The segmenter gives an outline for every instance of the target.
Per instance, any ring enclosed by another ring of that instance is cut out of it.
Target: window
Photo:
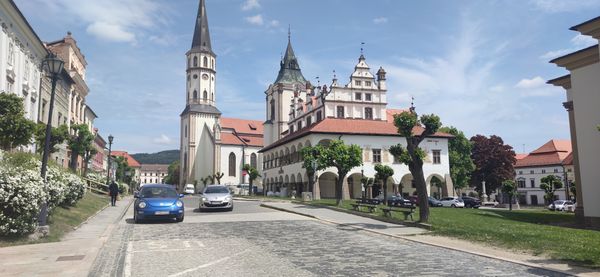
[[[215,63],[214,59],[211,59],[211,64],[212,64],[211,68],[214,69],[215,65]]]
[[[542,173],[546,173],[546,170],[544,169],[542,169]]]
[[[302,123],[300,120],[297,124],[297,126],[298,132],[302,127]]]
[[[558,173],[558,169],[555,168],[554,171],[554,173]]]
[[[372,149],[373,155],[373,162],[376,163],[380,163],[381,161],[381,149]]]
[[[370,87],[371,85],[371,81],[365,81],[365,86]]]
[[[365,93],[365,101],[372,101],[372,94],[370,93]]]
[[[196,67],[198,66],[198,59],[199,58],[195,57],[193,59],[193,66]]]
[[[366,108],[365,109],[365,119],[367,119],[372,120],[373,118],[373,112],[372,108],[368,107]]]
[[[204,57],[203,60],[203,65],[204,67],[208,67],[208,61],[207,57]]]
[[[572,169],[570,168],[566,170],[568,171],[566,172],[572,172]]]
[[[40,114],[42,121],[44,120],[46,107],[47,101],[45,100],[42,101],[41,116]]]
[[[316,118],[317,122],[318,122],[322,120],[322,115],[321,111],[318,111],[317,114],[317,120]]]
[[[355,85],[357,86],[361,86],[362,84],[362,82],[358,80],[355,80]]]
[[[338,118],[342,118],[346,117],[344,115],[344,106],[337,106],[337,116]]]
[[[441,151],[439,150],[432,150],[433,160],[433,164],[441,164]]]
[[[524,174],[522,173],[524,172],[520,170],[518,173],[520,175]]]
[[[190,67],[191,63],[191,60],[188,56],[187,62],[187,66]]]
[[[362,93],[355,93],[355,100],[362,100]]]
[[[26,59],[25,62],[24,72],[24,76],[23,76],[25,81],[27,81],[29,77],[30,69],[30,64],[28,59]]]
[[[536,179],[532,178],[530,180],[530,187],[533,188],[535,187],[535,180]]]
[[[13,85],[14,85],[12,80],[7,77],[6,87],[6,91],[9,92],[13,92]]]
[[[207,92],[208,91],[204,90],[203,95],[203,99],[206,100],[207,100],[208,96]]]
[[[254,153],[252,153],[250,157],[250,164],[253,168],[257,168],[257,155]]]
[[[307,122],[306,126],[310,126],[312,123],[312,117],[310,116],[308,116],[306,120]]]
[[[195,90],[194,89],[193,95],[193,99],[197,99],[198,95],[197,91]]]
[[[229,156],[229,176],[231,176],[235,177],[236,175],[236,156],[232,151]]]
[[[9,50],[8,57],[8,64],[13,65],[14,63],[14,57],[15,59],[14,50],[14,45],[11,41],[9,44],[8,52]]]
[[[530,170],[530,174],[534,174],[534,170]]]
[[[526,180],[522,178],[520,179],[518,179],[517,182],[518,188],[525,188],[526,186]]]
[[[273,120],[275,119],[275,105],[274,100],[271,100],[270,105],[271,110],[270,119]]]
[[[294,131],[294,127],[292,124],[290,127],[290,132],[288,133],[293,133]]]
[[[187,124],[184,128],[184,137],[187,138],[188,129]]]

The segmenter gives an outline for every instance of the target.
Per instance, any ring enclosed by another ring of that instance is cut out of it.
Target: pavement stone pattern
[[[99,254],[89,276],[314,276],[510,276],[565,276],[557,273],[475,255],[359,231],[352,227],[326,224],[313,220],[238,221],[232,222],[172,223],[131,224],[131,219],[127,219],[114,230],[113,235]],[[187,210],[185,216],[209,216],[217,219],[219,213],[206,215]],[[259,203],[240,203],[237,207]]]

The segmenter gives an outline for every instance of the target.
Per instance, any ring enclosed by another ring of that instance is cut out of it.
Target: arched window
[[[187,61],[187,65],[189,68],[191,64],[190,63],[191,61],[189,57],[188,57]]]
[[[208,96],[207,92],[208,91],[204,90],[203,95],[203,99],[206,100],[207,100]]]
[[[193,95],[193,99],[197,99],[198,95],[197,91],[195,90],[194,89]]]
[[[207,57],[204,57],[203,60],[203,65],[204,67],[208,67],[208,61]]]
[[[214,59],[211,59],[212,64],[211,62],[212,67],[210,68],[214,69],[215,67],[215,63]]]
[[[236,156],[232,151],[229,156],[229,176],[231,176],[235,177],[236,175]]]
[[[257,155],[254,153],[252,153],[250,157],[250,164],[252,167],[257,168]]]
[[[198,58],[195,56],[194,55],[193,62],[193,66],[196,67],[198,66]]]

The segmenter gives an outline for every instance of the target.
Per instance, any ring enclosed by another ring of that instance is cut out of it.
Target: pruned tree
[[[501,188],[502,192],[508,196],[509,200],[509,210],[513,211],[512,210],[512,205],[514,197],[518,196],[517,186],[516,186],[514,181],[510,179],[504,181]]]
[[[9,93],[0,93],[0,148],[7,151],[10,151],[19,146],[31,143],[32,137],[35,131],[35,123],[32,121],[25,118],[25,112],[23,99],[15,94]],[[37,148],[41,148],[39,144]],[[43,143],[41,147],[43,149]]]
[[[76,124],[71,126],[71,128],[74,132],[74,135],[69,138],[68,142],[68,146],[71,151],[70,167],[73,171],[77,171],[77,160],[79,156],[85,155],[86,151],[93,148],[92,142],[93,142],[96,136],[89,131],[89,126],[85,124]]]
[[[224,175],[224,173],[220,172],[218,172],[213,175],[214,178],[217,182],[217,184],[220,184],[221,179]]]
[[[545,193],[544,198],[549,205],[554,199],[554,193],[557,189],[561,189],[563,186],[563,184],[559,177],[558,177],[554,175],[548,175],[548,176],[541,178],[541,183],[540,187]]]
[[[323,165],[319,163],[320,161],[318,158],[323,150],[323,145],[317,145],[315,146],[306,146],[300,150],[300,155],[302,156],[303,164],[303,168],[305,168],[307,174],[309,187],[312,189],[314,185],[315,173],[319,170],[324,169]]]
[[[469,185],[472,172],[476,168],[471,158],[472,144],[465,136],[463,132],[454,127],[453,126],[439,128],[441,132],[452,134],[455,138],[450,139],[448,147],[449,154],[450,172],[453,182],[454,187],[460,196],[460,191]]]
[[[320,149],[317,157],[319,168],[335,167],[337,170],[338,177],[336,181],[336,188],[335,192],[336,196],[336,202],[337,206],[342,206],[343,183],[349,171],[355,167],[362,165],[362,150],[359,146],[354,144],[350,145],[346,145],[342,140],[332,140],[327,146],[316,146]]]
[[[515,153],[511,145],[505,145],[501,137],[493,135],[488,138],[482,135],[475,135],[470,140],[473,144],[471,157],[475,165],[475,169],[472,174],[471,179],[471,186],[476,187],[480,194],[483,190],[481,182],[485,181],[487,198],[493,192],[500,188],[502,184],[505,180],[513,180],[515,175],[514,166],[516,160]]]
[[[52,127],[51,132],[49,151],[50,154],[58,151],[58,148],[56,146],[66,141],[69,137],[68,126],[64,124],[57,127]],[[36,150],[37,153],[42,154],[44,150],[45,136],[46,129],[46,125],[42,123],[37,123],[35,129],[35,133],[34,135],[36,143],[38,146]]]
[[[420,215],[419,222],[427,222],[429,217],[429,209],[427,189],[423,171],[423,160],[427,154],[418,145],[427,137],[437,132],[441,125],[440,118],[434,114],[426,115],[422,115],[419,120],[415,110],[411,108],[411,111],[407,111],[394,115],[394,125],[398,128],[398,133],[406,138],[407,143],[406,148],[400,144],[390,147],[390,152],[402,163],[407,165],[413,177],[418,196],[418,200]],[[413,132],[417,129],[424,129],[420,132]]]
[[[379,164],[375,164],[375,169],[376,173],[375,178],[381,181],[383,185],[384,205],[388,205],[387,185],[387,181],[389,177],[393,176],[394,172],[394,170],[390,167],[386,165]]]
[[[252,195],[253,185],[254,180],[261,176],[256,168],[253,167],[249,164],[245,164],[243,167],[243,171],[244,169],[247,173],[249,177],[249,196],[251,196]]]

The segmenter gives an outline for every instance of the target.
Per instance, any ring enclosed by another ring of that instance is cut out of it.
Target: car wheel
[[[135,212],[134,210],[134,223],[140,223],[140,219],[138,218],[136,213]]]
[[[182,217],[177,217],[176,220],[176,222],[183,222],[184,218],[184,215],[180,216]]]
[[[456,208],[456,205],[454,204],[451,205],[452,208]]]
[[[470,204],[466,204],[465,207],[466,208],[471,208],[471,205]]]

